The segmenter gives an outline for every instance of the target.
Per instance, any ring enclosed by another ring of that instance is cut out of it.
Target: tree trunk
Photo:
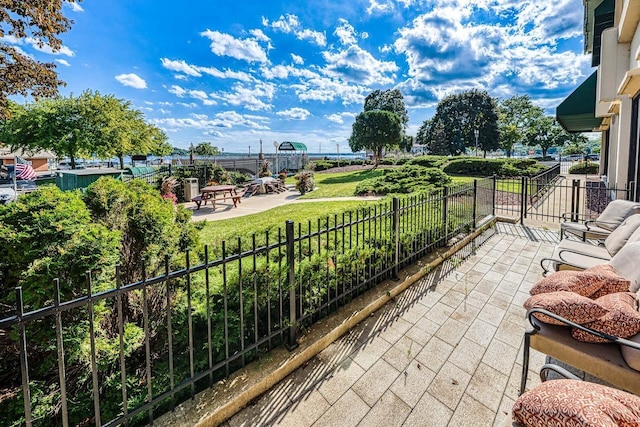
[[[124,160],[123,155],[118,155],[118,157],[120,165],[120,169],[123,170],[124,168]]]

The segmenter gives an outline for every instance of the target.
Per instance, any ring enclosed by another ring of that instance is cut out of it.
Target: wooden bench
[[[520,395],[525,391],[528,373],[530,348],[534,349],[605,381],[616,387],[640,396],[640,372],[629,367],[621,355],[620,346],[626,346],[640,351],[640,344],[627,340],[603,334],[567,320],[555,314],[542,309],[534,308],[526,314],[533,329],[524,334],[523,367],[520,390]],[[609,343],[598,344],[584,342],[574,339],[571,335],[571,327],[575,327],[610,341]],[[569,326],[559,326],[542,323],[533,317],[533,313],[541,313],[565,323]]]
[[[204,201],[206,205],[206,200],[203,200],[202,196],[200,195],[199,195],[192,198],[191,201],[195,202],[197,206],[196,210],[200,209],[202,202]]]

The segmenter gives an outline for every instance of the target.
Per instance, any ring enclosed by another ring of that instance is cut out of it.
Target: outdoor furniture
[[[640,241],[640,214],[634,214],[629,217],[606,237],[606,239],[599,245],[594,245],[589,243],[567,239],[562,240],[557,244],[551,257],[542,259],[540,262],[545,277],[550,271],[571,270],[581,270],[608,262],[627,244]]]
[[[570,222],[573,218],[577,219],[581,215],[574,213],[567,213],[561,214],[565,222],[561,223],[561,239],[570,235],[578,237],[583,241],[590,239],[604,239],[629,216],[640,212],[640,203],[624,200],[612,200],[603,211],[596,219],[579,222]]]
[[[200,209],[202,203],[206,204],[209,200],[211,202],[213,210],[215,210],[215,202],[221,200],[226,201],[227,197],[232,200],[234,207],[237,207],[237,203],[239,203],[241,196],[239,198],[235,185],[218,185],[214,186],[209,186],[201,188],[201,194],[191,199],[196,203],[198,209]]]
[[[534,349],[596,377],[633,394],[640,395],[640,372],[629,367],[621,355],[621,345],[640,351],[640,343],[602,333],[570,321],[549,311],[537,308],[533,308],[527,312],[527,318],[533,329],[524,333],[523,366],[520,389],[520,395],[525,391],[528,374],[530,349]],[[608,343],[588,343],[574,339],[571,334],[571,328],[543,323],[534,317],[535,313],[544,314],[565,324],[609,341]]]

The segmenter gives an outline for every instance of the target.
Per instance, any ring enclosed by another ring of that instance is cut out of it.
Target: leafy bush
[[[571,174],[599,174],[599,164],[590,162],[581,162],[571,167],[570,167],[568,172]]]
[[[313,176],[313,172],[304,170],[295,175],[296,184],[295,185],[296,189],[303,195],[307,192],[312,191],[315,187],[315,182]]]
[[[451,181],[450,177],[440,169],[436,168],[428,168],[416,165],[405,165],[399,168],[385,169],[382,176],[365,180],[358,184],[355,191],[356,195],[372,194],[381,195],[397,193],[403,194],[420,191],[429,191],[436,187],[441,187],[447,184]]]
[[[450,160],[447,156],[439,156],[423,155],[412,158],[407,162],[408,164],[417,165],[425,167],[436,167],[440,168]]]
[[[543,171],[546,168],[533,159],[493,159],[471,158],[458,158],[452,160],[444,167],[444,171],[449,174],[475,176],[488,176],[492,175],[505,176],[529,176],[534,175]]]

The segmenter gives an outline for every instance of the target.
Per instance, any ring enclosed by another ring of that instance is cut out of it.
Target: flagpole
[[[17,158],[14,157],[14,164],[13,183],[13,187],[16,198],[18,193],[17,190],[17,177],[16,179],[17,171],[17,167],[18,161],[17,163]]]

